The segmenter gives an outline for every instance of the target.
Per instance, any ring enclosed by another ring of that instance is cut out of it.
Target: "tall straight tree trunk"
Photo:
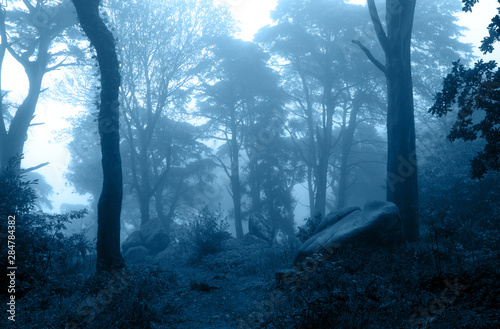
[[[314,196],[315,194],[313,180],[313,169],[312,167],[308,167],[307,176],[308,189],[309,205],[310,218],[313,219],[315,215],[315,200]]]
[[[358,42],[356,42],[378,68],[384,72],[386,77],[388,97],[387,120],[388,146],[387,179],[387,200],[395,203],[398,207],[402,216],[404,236],[407,241],[414,241],[418,239],[419,233],[418,210],[418,189],[414,115],[413,92],[411,66],[411,38],[416,0],[386,0],[387,34],[383,29],[374,0],[368,0],[369,11],[377,37],[384,51],[386,63],[384,65],[374,58],[370,51]]]
[[[149,170],[147,150],[147,146],[142,145],[142,149],[139,155],[140,187],[140,193],[138,189],[138,198],[140,207],[141,223],[141,228],[149,221],[150,217],[150,211],[151,189],[149,177]]]
[[[399,207],[403,221],[403,229],[406,241],[414,241],[418,239],[419,233],[418,210],[418,184],[415,133],[413,91],[411,65],[411,38],[416,0],[388,0],[386,9],[388,32],[387,30],[388,43],[386,52],[386,68],[385,72],[387,84],[388,98],[388,112],[387,129],[388,133],[387,200],[393,202]]]
[[[320,154],[317,168],[316,181],[316,190],[315,211],[315,215],[319,215],[324,218],[326,207],[327,182],[329,159],[330,161],[330,153],[332,134],[332,115],[328,112],[326,126],[323,130],[323,139],[321,142],[321,150]]]
[[[342,208],[346,206],[346,192],[348,183],[349,165],[349,158],[352,147],[353,140],[357,122],[357,116],[361,107],[360,102],[355,100],[353,103],[351,112],[349,116],[349,121],[342,134],[342,142],[341,163],[339,175],[339,182],[337,195],[338,197],[337,204],[337,208]]]
[[[175,208],[174,200],[168,214],[167,216],[164,212],[163,205],[163,191],[164,187],[163,186],[159,186],[155,192],[155,198],[154,196],[156,214],[158,219],[163,225],[163,226],[169,235],[170,234],[171,226],[171,218],[173,217],[173,213]]]
[[[100,108],[98,121],[101,144],[103,175],[103,187],[98,204],[97,264],[97,271],[106,271],[124,267],[124,262],[120,252],[120,219],[123,193],[121,160],[120,156],[119,117],[119,105],[118,101],[120,81],[119,65],[116,52],[114,38],[99,15],[100,0],[73,0],[81,26],[85,33],[96,50],[100,71],[102,88],[100,98]]]
[[[320,139],[320,148],[316,178],[316,190],[315,211],[315,215],[325,216],[327,191],[328,169],[330,159],[332,144],[333,115],[334,111],[333,101],[331,95],[332,83],[330,82],[325,83],[324,92],[326,104],[325,105],[323,121],[323,130],[322,139]],[[318,139],[320,137],[318,133]]]
[[[232,129],[232,138],[230,143],[231,151],[231,167],[230,178],[232,194],[234,210],[235,221],[236,237],[240,240],[243,236],[242,216],[241,205],[241,199],[242,195],[241,190],[241,185],[239,171],[239,147],[237,139],[236,125],[233,119],[234,123]]]
[[[403,53],[408,60],[403,62],[396,56],[387,59],[386,73],[388,96],[388,115],[387,122],[388,146],[387,181],[387,200],[395,203],[399,208],[403,221],[403,228],[406,241],[417,241],[419,233],[418,212],[418,187],[416,157],[415,132],[412,84],[409,47],[406,49],[394,49],[395,52]]]

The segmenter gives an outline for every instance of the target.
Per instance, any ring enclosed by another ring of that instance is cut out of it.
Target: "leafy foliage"
[[[64,235],[65,225],[73,220],[82,218],[86,215],[86,210],[70,212],[65,214],[46,214],[39,211],[34,211],[36,203],[36,195],[32,187],[35,181],[26,181],[16,168],[16,161],[11,161],[9,166],[3,170],[0,176],[0,215],[2,219],[0,226],[1,232],[7,232],[7,216],[15,216],[16,263],[23,264],[23,268],[19,270],[17,279],[22,283],[23,294],[41,281],[47,281],[51,273],[56,272],[60,274],[76,271],[90,253],[90,246],[83,233],[76,234],[69,236]],[[1,252],[6,255],[7,243],[2,243]],[[2,264],[2,268],[6,269],[6,264]]]
[[[297,238],[302,242],[304,242],[314,235],[314,232],[320,223],[321,223],[322,217],[321,215],[317,215],[313,217],[309,217],[306,219],[306,223],[304,226],[298,227],[298,229]]]
[[[227,231],[229,225],[226,219],[222,217],[222,212],[220,208],[216,211],[211,211],[208,207],[204,207],[199,215],[190,225],[188,235],[190,241],[194,252],[194,258],[198,260],[209,254],[213,254],[221,250],[223,241],[228,239],[230,235]]]
[[[444,80],[443,91],[437,94],[435,103],[430,112],[439,116],[444,115],[452,110],[453,105],[458,105],[459,109],[457,120],[448,136],[450,141],[461,139],[468,141],[473,141],[479,138],[487,141],[486,145],[471,162],[472,166],[471,174],[473,178],[482,178],[489,171],[500,171],[500,118],[500,109],[498,105],[500,98],[500,72],[497,68],[497,64],[493,61],[487,62],[480,61],[476,62],[473,68],[467,68],[458,61],[453,63],[454,67]]]
[[[459,139],[470,141],[480,138],[486,140],[486,145],[471,162],[471,174],[473,178],[482,178],[489,171],[500,171],[500,109],[498,105],[500,98],[500,72],[495,61],[486,62],[480,60],[471,68],[467,68],[458,61],[453,63],[453,69],[444,79],[442,91],[436,95],[434,104],[428,112],[440,116],[444,115],[451,111],[453,106],[457,105],[459,109],[457,120],[448,137],[452,141]],[[481,49],[484,53],[491,53],[494,49],[493,44],[500,39],[500,17],[498,14],[492,19],[492,23],[488,26],[489,36],[483,39]],[[463,11],[471,11],[477,0],[463,0],[464,6]]]
[[[259,321],[260,327],[269,328],[424,328],[432,322],[434,328],[467,327],[486,328],[498,322],[492,302],[492,297],[498,289],[493,286],[494,269],[498,264],[498,260],[481,256],[475,262],[464,259],[468,251],[462,250],[457,253],[464,260],[462,269],[458,269],[456,260],[449,257],[448,251],[434,249],[427,244],[421,243],[390,249],[376,249],[361,248],[351,245],[346,245],[327,255],[318,254],[311,257],[304,264],[297,264],[292,271],[286,272],[276,284],[273,293],[274,299],[263,309],[272,311],[255,314]],[[483,303],[488,306],[479,307]],[[450,287],[459,289],[454,291]],[[434,307],[437,303],[441,307]]]

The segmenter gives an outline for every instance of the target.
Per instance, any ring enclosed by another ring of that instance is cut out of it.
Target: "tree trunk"
[[[331,93],[331,83],[326,83],[324,90],[326,102],[326,107],[324,116],[322,140],[319,140],[320,147],[319,158],[316,175],[316,190],[315,211],[315,215],[325,216],[326,204],[328,169],[330,159],[332,143],[333,115],[334,110],[330,93]]]
[[[16,58],[23,67],[27,75],[29,83],[29,87],[28,94],[16,112],[9,126],[8,132],[6,132],[3,114],[1,118],[2,122],[2,132],[3,136],[0,156],[0,167],[5,167],[12,158],[22,156],[29,128],[33,118],[41,91],[42,83],[43,78],[46,72],[49,59],[49,50],[52,39],[46,36],[40,36],[37,59],[33,61],[20,57]],[[2,23],[1,29],[2,35],[2,39],[7,38],[5,27]],[[20,168],[20,162],[17,163],[18,171]]]
[[[387,200],[397,204],[403,220],[403,229],[406,241],[414,241],[418,239],[419,232],[418,213],[418,189],[415,140],[415,133],[411,69],[408,59],[406,65],[397,59],[389,59],[386,70],[388,97],[388,116],[387,123],[388,145],[387,182]],[[409,59],[409,51],[406,57]]]
[[[418,207],[418,189],[414,115],[413,92],[411,66],[411,38],[416,0],[386,0],[387,34],[384,30],[374,0],[368,0],[369,11],[377,37],[385,53],[386,64],[384,65],[374,58],[370,51],[358,41],[354,41],[367,55],[370,60],[381,70],[385,73],[388,96],[387,123],[388,143],[387,180],[387,200],[395,203],[398,207],[402,217],[404,237],[408,242],[418,240],[419,234]]]
[[[149,171],[147,151],[147,146],[142,145],[142,149],[139,155],[140,186],[140,192],[138,189],[138,198],[140,206],[141,222],[141,228],[149,221],[150,217],[150,208],[151,192],[151,188],[149,178]]]
[[[357,122],[357,116],[361,107],[361,103],[355,100],[353,103],[351,112],[349,116],[349,121],[342,134],[342,143],[341,162],[339,174],[339,182],[337,194],[337,207],[338,209],[342,208],[346,206],[346,192],[348,184],[349,164],[349,158],[352,147],[353,140]]]
[[[231,153],[230,151],[231,163],[231,167],[230,178],[232,194],[234,210],[235,221],[236,237],[239,239],[243,238],[242,214],[241,205],[241,186],[239,174],[239,146],[237,138],[237,132],[235,118],[232,119],[231,131],[232,135],[230,143]]]
[[[156,214],[158,219],[163,225],[163,226],[169,235],[170,234],[171,224],[171,220],[173,217],[174,205],[175,207],[174,202],[171,207],[168,215],[167,216],[164,212],[163,205],[163,191],[164,187],[163,186],[159,186],[155,192],[155,198],[154,196]]]
[[[231,177],[230,177],[234,210],[235,221],[236,237],[239,239],[243,237],[242,217],[241,206],[241,185],[239,175],[239,164],[238,153],[232,158],[231,169]],[[236,147],[232,146],[233,148],[233,152],[238,150],[237,144]],[[231,142],[234,144],[236,142]]]
[[[308,187],[309,207],[309,215],[311,219],[313,219],[315,215],[315,201],[314,194],[315,196],[313,181],[313,171],[312,167],[308,167],[307,178]]]
[[[120,217],[123,193],[121,160],[120,156],[119,117],[119,105],[118,100],[120,81],[119,65],[116,52],[114,38],[99,15],[100,0],[73,0],[81,26],[85,33],[96,50],[100,71],[102,88],[100,98],[100,108],[98,121],[101,144],[103,175],[103,187],[98,204],[97,264],[97,271],[107,271],[125,266],[120,251]]]
[[[415,6],[415,0],[404,1],[398,0],[396,5],[387,4],[386,14],[388,30],[387,34],[388,40],[386,51],[386,67],[385,71],[388,95],[388,118],[387,123],[388,139],[387,188],[387,200],[393,202],[399,207],[403,221],[403,232],[407,241],[414,241],[418,239],[419,233],[418,210],[418,187],[415,136],[414,109],[411,64],[411,38]]]
[[[2,167],[5,167],[12,158],[21,156],[23,153],[29,127],[34,115],[41,90],[41,86],[44,73],[44,69],[33,66],[31,70],[27,71],[29,83],[29,91],[27,96],[16,112],[16,113],[10,124],[8,132],[5,137],[0,159]],[[20,170],[20,162],[18,162],[18,166],[17,170]]]

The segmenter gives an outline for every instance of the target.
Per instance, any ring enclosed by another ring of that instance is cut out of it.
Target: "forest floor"
[[[170,301],[170,308],[174,310],[167,314],[158,328],[200,329],[209,328],[236,328],[257,308],[259,301],[269,297],[268,282],[258,275],[249,276],[244,279],[234,275],[222,273],[217,274],[212,270],[207,270],[201,267],[185,265],[175,268],[174,272],[178,275],[178,286],[161,297]]]
[[[170,257],[160,258],[149,262],[151,266],[157,266],[168,273],[173,272],[177,278],[176,284],[159,298],[170,301],[167,312],[163,312],[164,316],[156,328],[200,329],[217,328],[251,328],[252,314],[259,316],[263,301],[270,300],[274,285],[274,273],[290,264],[292,255],[281,246],[275,246],[271,248],[266,243],[251,241],[240,243],[235,240],[230,240],[225,250],[215,255],[207,255],[203,260],[196,262]]]
[[[145,328],[199,329],[252,328],[286,329],[290,328],[350,328],[491,328],[500,326],[500,286],[498,242],[475,252],[437,247],[425,243],[403,246],[392,250],[343,247],[313,269],[302,268],[293,284],[276,282],[276,273],[291,268],[294,251],[285,246],[232,239],[225,243],[223,251],[202,258],[195,261],[179,248],[169,249],[142,263],[128,264],[126,274],[115,274],[106,277],[82,273],[74,273],[53,278],[33,288],[16,302],[16,323],[9,323],[9,328],[108,328],[112,329]],[[0,320],[0,327],[5,328],[4,317]]]

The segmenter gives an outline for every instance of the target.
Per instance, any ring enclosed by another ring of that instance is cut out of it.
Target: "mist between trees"
[[[498,228],[499,133],[498,98],[500,79],[496,63],[474,58],[472,46],[458,40],[466,28],[458,24],[456,13],[470,9],[478,1],[368,0],[365,6],[338,0],[280,0],[271,12],[272,23],[261,28],[251,42],[237,39],[238,25],[230,12],[248,4],[243,0],[55,1],[3,1],[0,16],[0,68],[13,59],[22,66],[28,79],[28,89],[20,102],[12,97],[7,74],[1,79],[0,164],[2,171],[2,214],[21,217],[21,234],[34,248],[23,256],[28,260],[42,259],[45,265],[25,281],[34,282],[46,276],[69,250],[53,252],[55,246],[78,250],[70,259],[72,271],[80,266],[103,275],[139,261],[152,261],[161,254],[201,263],[205,258],[245,249],[243,245],[265,241],[274,258],[279,247],[285,256],[275,264],[290,264],[294,255],[336,211],[378,200],[394,203],[399,213],[401,241],[414,247],[421,243],[437,252],[454,247],[459,259],[465,245],[491,255],[488,243],[499,243],[489,235]],[[35,119],[42,99],[80,109],[56,135],[68,139],[69,164],[60,165],[49,160],[28,169],[23,164],[26,140],[38,137],[33,127],[44,124]],[[50,215],[52,188],[36,170],[48,166],[63,168],[67,186],[88,197],[88,204],[61,206],[60,214]],[[480,51],[491,53],[498,38],[498,16],[494,17]],[[478,234],[481,246],[463,240],[467,230]],[[451,274],[451,266],[444,271],[435,258],[435,272]],[[35,227],[40,227],[42,246],[37,246]],[[306,301],[286,295],[300,306]],[[468,266],[458,263],[462,275]],[[266,314],[266,321],[274,321],[274,315]],[[337,273],[330,263],[323,267]],[[299,290],[312,288],[306,283]]]

